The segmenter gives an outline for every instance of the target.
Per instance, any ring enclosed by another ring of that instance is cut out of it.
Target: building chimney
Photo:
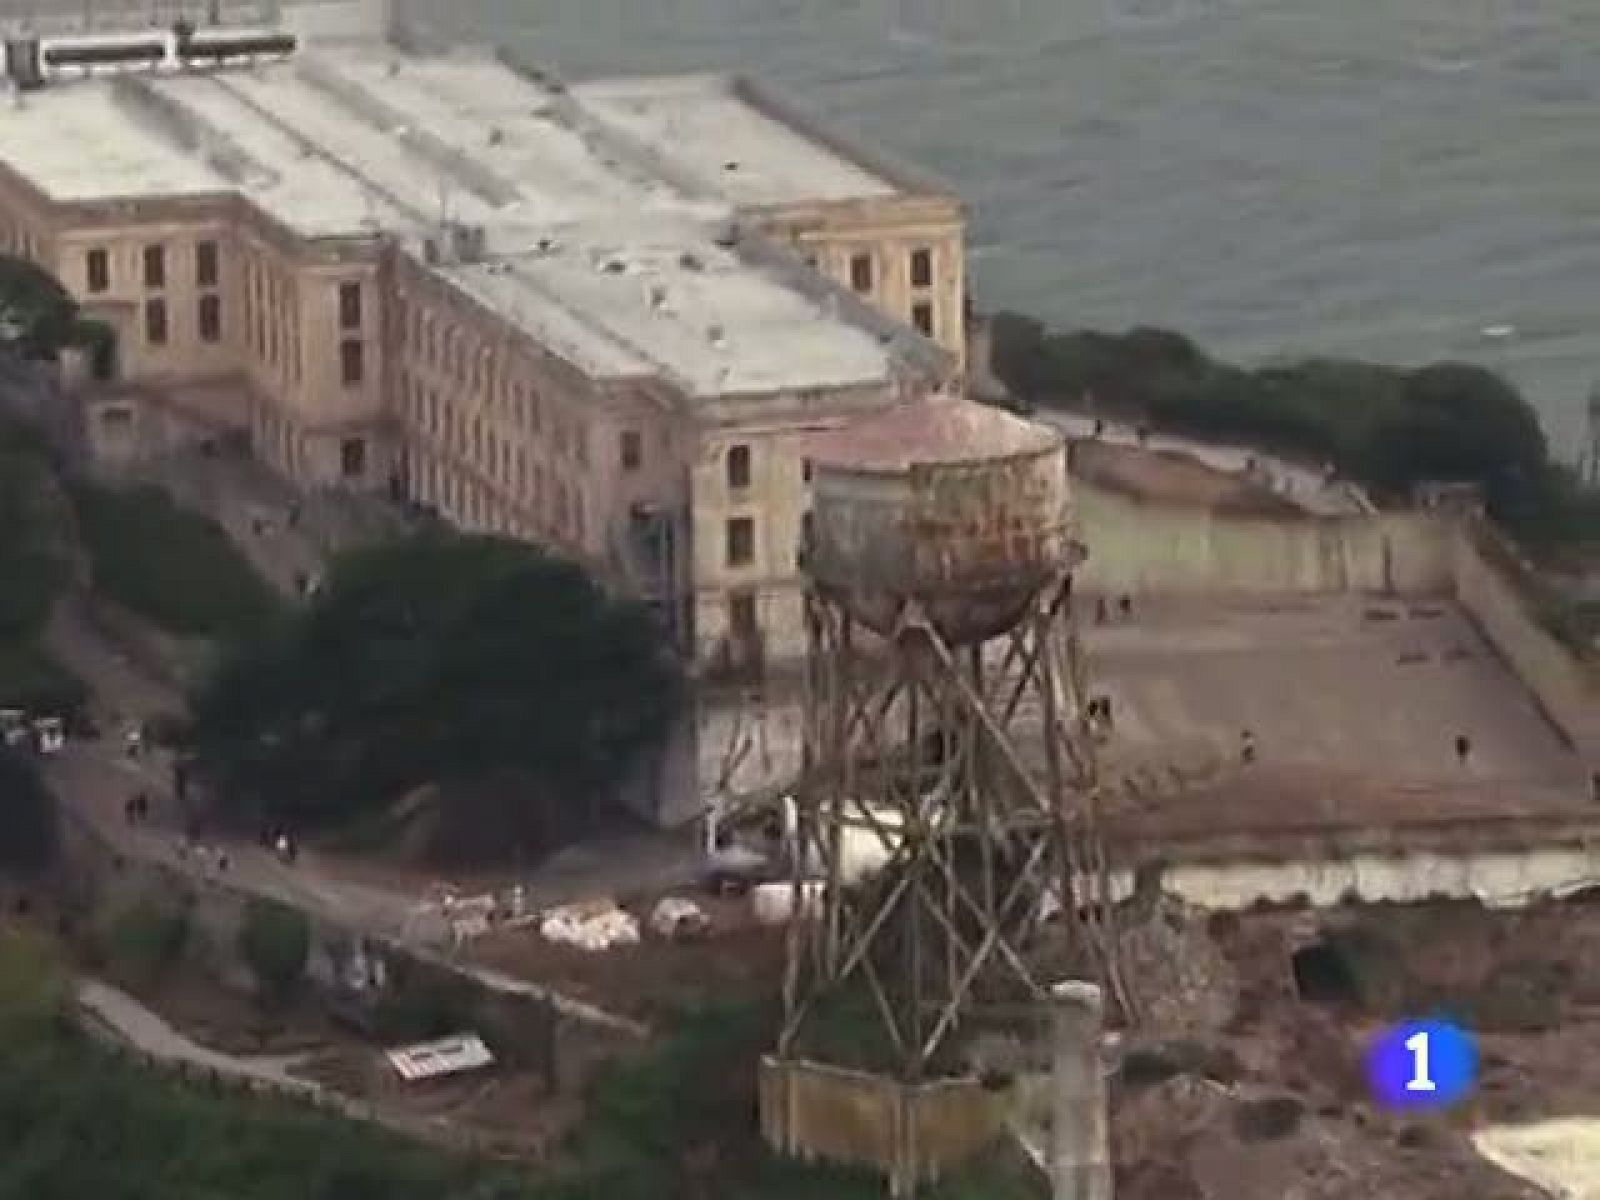
[[[1051,990],[1053,1053],[1053,1089],[1049,1159],[1054,1200],[1112,1200],[1112,1175],[1109,1146],[1107,1090],[1102,1058],[1103,998],[1100,987],[1092,983],[1074,980],[1057,983]]]

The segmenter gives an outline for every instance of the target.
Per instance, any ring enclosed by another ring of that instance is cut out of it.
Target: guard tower
[[[890,1174],[893,1193],[904,1196],[961,1149],[917,1133],[932,1086],[952,1104],[951,1079],[970,1076],[964,1051],[975,1034],[1044,1012],[1052,982],[1085,966],[1114,981],[1107,874],[1095,822],[1096,781],[1080,653],[1071,618],[1071,574],[1083,553],[1073,534],[1063,438],[1053,429],[962,399],[933,395],[819,438],[809,446],[814,504],[802,557],[807,582],[808,670],[802,779],[795,805],[793,902],[781,1038],[763,1076],[763,1122],[774,1145],[799,1154],[872,1161]],[[824,1127],[818,1115],[858,1104],[845,1079],[873,1079],[857,1128]]]

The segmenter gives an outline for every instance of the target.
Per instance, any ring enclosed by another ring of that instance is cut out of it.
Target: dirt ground
[[[1371,1200],[1523,1200],[1543,1193],[1485,1161],[1470,1144],[1472,1129],[1593,1112],[1600,1079],[1600,905],[1554,904],[1521,913],[1491,913],[1471,904],[1442,904],[1404,909],[1374,908],[1327,914],[1256,914],[1212,921],[1209,932],[1231,967],[1232,1013],[1220,1026],[1164,1041],[1143,1035],[1130,1041],[1114,1102],[1114,1143],[1119,1170],[1119,1200]],[[1395,1019],[1445,1013],[1478,1036],[1482,1058],[1479,1086],[1470,1100],[1446,1114],[1402,1117],[1384,1113],[1369,1102],[1362,1073],[1364,1048],[1376,1031]]]
[[[1102,487],[1144,500],[1206,509],[1220,513],[1263,516],[1295,515],[1302,511],[1266,487],[1245,477],[1222,472],[1181,453],[1084,440],[1073,443],[1071,473]]]
[[[748,899],[714,897],[697,891],[692,898],[710,918],[711,930],[704,938],[671,942],[652,933],[647,920],[657,898],[653,894],[623,902],[623,907],[640,921],[641,942],[596,953],[544,940],[534,925],[496,931],[472,942],[470,959],[521,978],[535,979],[564,993],[622,1015],[659,1023],[712,1001],[775,994],[782,978],[785,953],[784,930],[755,924]]]

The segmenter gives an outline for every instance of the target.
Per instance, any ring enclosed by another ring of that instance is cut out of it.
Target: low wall
[[[1452,576],[1451,519],[1439,513],[1421,512],[1342,517],[1243,517],[1141,501],[1074,478],[1074,498],[1089,557],[1076,574],[1081,587],[1092,592],[1145,594],[1268,595],[1354,592],[1425,594],[1449,590]]]
[[[1600,845],[1554,845],[1517,851],[1441,853],[1361,853],[1344,857],[1202,862],[1170,866],[1161,873],[1161,891],[1207,910],[1243,911],[1259,903],[1301,902],[1324,909],[1355,899],[1363,903],[1424,901],[1438,898],[1475,899],[1491,907],[1517,907],[1600,882]],[[1131,895],[1133,879],[1125,875],[1112,880],[1113,895]]]
[[[1453,575],[1458,603],[1533,695],[1546,717],[1595,769],[1600,769],[1600,669],[1584,663],[1534,620],[1532,571],[1498,533],[1480,520],[1465,521],[1453,539]]]
[[[920,1184],[933,1182],[993,1144],[1006,1130],[1005,1093],[984,1088],[976,1079],[956,1078],[906,1085],[888,1077],[810,1062],[765,1058],[758,1072],[760,1118],[764,1137],[776,1152],[810,1161],[818,1160],[878,1170],[889,1178],[892,1197],[911,1196]]]

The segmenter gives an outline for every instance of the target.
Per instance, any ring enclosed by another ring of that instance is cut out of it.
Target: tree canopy
[[[1401,496],[1419,481],[1467,481],[1482,485],[1491,512],[1532,540],[1576,536],[1586,525],[1593,538],[1600,505],[1577,488],[1570,472],[1551,461],[1537,416],[1517,390],[1494,373],[1478,366],[1449,362],[1408,369],[1350,360],[1314,358],[1250,370],[1212,359],[1192,341],[1173,331],[1140,327],[1118,334],[1090,331],[1052,332],[1030,317],[1001,313],[992,320],[993,370],[1018,397],[1037,406],[1082,408],[1203,438],[1240,441],[1325,463],[1385,496]]]
[[[271,814],[309,825],[338,824],[430,782],[471,782],[510,769],[524,771],[576,802],[598,796],[625,771],[637,752],[663,735],[675,711],[681,683],[675,662],[643,607],[605,592],[578,567],[521,542],[430,531],[356,552],[336,563],[319,595],[303,610],[237,648],[195,697],[192,743],[224,806],[237,815]]]
[[[60,838],[59,812],[55,798],[39,775],[31,758],[0,744],[0,815],[0,869],[23,875],[36,875],[48,869],[55,860]]]

